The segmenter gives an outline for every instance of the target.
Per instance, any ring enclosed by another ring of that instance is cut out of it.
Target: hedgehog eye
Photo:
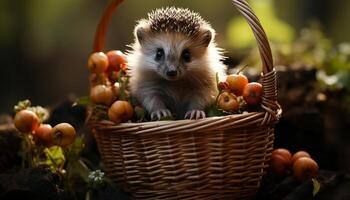
[[[161,60],[161,59],[164,55],[164,50],[162,48],[158,48],[157,50],[155,59],[158,61]]]
[[[190,53],[188,49],[185,49],[182,53],[182,60],[183,58],[184,62],[188,62],[187,63],[191,61],[191,57]]]

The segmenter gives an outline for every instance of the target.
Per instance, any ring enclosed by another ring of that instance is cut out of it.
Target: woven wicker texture
[[[264,31],[259,21],[247,3],[243,0],[232,0],[233,4],[247,20],[252,29],[257,41],[262,61],[262,80],[264,91],[262,105],[264,112],[256,112],[218,117],[213,117],[197,120],[159,121],[143,123],[123,123],[117,125],[109,121],[89,121],[89,125],[94,133],[103,161],[106,172],[117,184],[130,193],[133,199],[159,199],[176,200],[185,199],[189,200],[206,199],[249,199],[255,194],[268,163],[273,146],[274,136],[274,125],[278,120],[281,111],[276,101],[276,74],[274,70],[270,47]],[[104,38],[96,36],[94,51],[99,51],[103,50]],[[114,10],[123,0],[114,0],[107,9]],[[97,34],[105,34],[107,25],[100,23]]]

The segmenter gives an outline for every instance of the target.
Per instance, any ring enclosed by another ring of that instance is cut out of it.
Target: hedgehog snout
[[[168,64],[167,66],[166,64],[165,72],[166,76],[170,79],[174,79],[178,77],[179,73],[179,71],[177,67],[173,64]]]
[[[176,77],[178,73],[177,70],[168,70],[166,73],[167,76],[170,77]]]

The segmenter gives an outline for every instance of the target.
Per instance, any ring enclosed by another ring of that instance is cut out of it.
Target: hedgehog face
[[[150,13],[147,19],[140,20],[135,29],[135,33],[136,43],[141,53],[143,63],[139,65],[146,69],[155,71],[161,77],[167,80],[172,81],[181,79],[187,76],[190,71],[200,68],[206,57],[207,50],[215,34],[214,31],[208,23],[201,18],[199,14],[186,9],[170,7],[172,8],[158,9]]]
[[[150,33],[138,31],[137,33],[137,37],[140,44],[140,49],[143,53],[143,59],[145,63],[142,63],[141,66],[153,70],[161,77],[169,81],[181,80],[190,74],[193,70],[200,69],[203,61],[206,57],[207,49],[212,37],[211,32],[207,30],[200,34],[198,34],[194,37],[190,37],[181,33],[162,32],[160,33]]]

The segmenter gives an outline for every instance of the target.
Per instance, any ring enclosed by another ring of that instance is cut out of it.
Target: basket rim
[[[173,120],[163,120],[157,121],[137,122],[125,122],[117,124],[110,120],[98,120],[100,121],[91,120],[91,122],[95,122],[102,123],[107,125],[108,124],[119,126],[126,126],[135,124],[140,125],[148,125],[152,124],[159,125],[173,124],[175,122],[180,124],[182,123],[186,123],[200,121],[208,121],[226,118],[231,118],[237,116],[249,116],[255,114],[262,113],[266,113],[263,111],[259,112],[255,111],[254,112],[244,113],[240,113],[227,115],[221,116],[216,116],[208,117],[196,120],[187,119]]]
[[[240,114],[234,114],[223,116],[217,116],[194,120],[185,119],[179,120],[154,121],[146,122],[131,122],[115,124],[115,123],[109,120],[97,120],[89,119],[87,122],[91,128],[99,130],[104,132],[108,134],[118,134],[137,135],[146,134],[183,133],[187,133],[205,131],[218,130],[222,131],[232,129],[240,129],[244,127],[249,127],[262,128],[272,126],[275,124],[275,120],[266,120],[267,117],[266,112],[262,111],[260,112],[252,112]],[[279,113],[283,110],[279,109]]]

